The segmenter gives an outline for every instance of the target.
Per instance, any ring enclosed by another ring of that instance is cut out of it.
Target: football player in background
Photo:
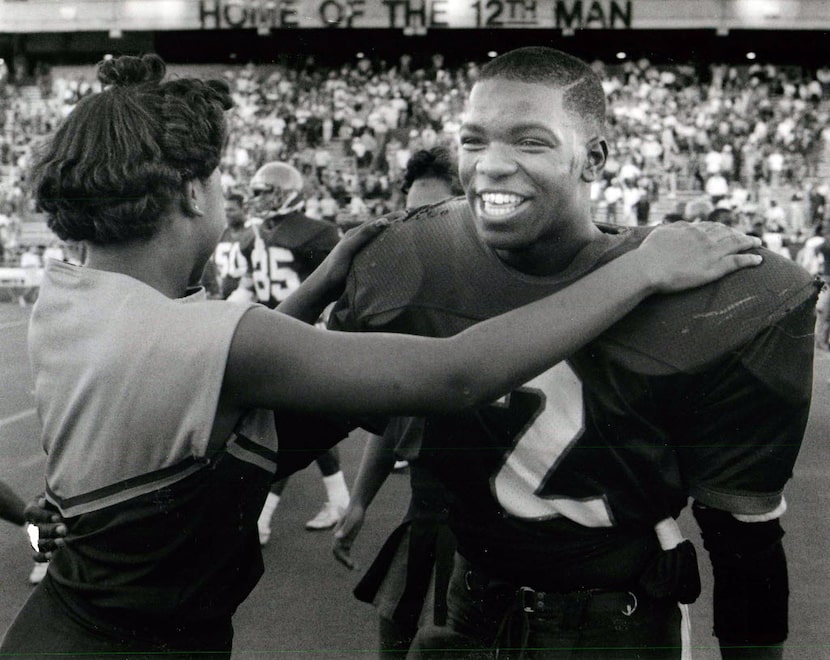
[[[251,198],[248,210],[251,216],[251,232],[240,239],[240,255],[249,265],[249,278],[244,278],[232,300],[247,290],[253,293],[253,299],[271,308],[275,308],[306,279],[336,245],[340,237],[337,227],[332,223],[307,217],[304,213],[303,179],[299,171],[291,165],[281,162],[271,162],[263,165],[255,174],[250,183]],[[349,503],[349,492],[339,461],[339,454],[335,446],[318,456],[315,460],[321,472],[327,499],[319,513],[305,524],[306,529],[313,530],[329,529],[337,523]],[[285,478],[275,482],[264,504],[258,523],[261,544],[265,545],[271,536],[271,521],[289,479]]]
[[[247,216],[244,205],[245,201],[244,196],[237,192],[231,192],[225,198],[225,213],[227,226],[223,231],[210,262],[213,266],[213,270],[216,281],[217,298],[228,299],[239,286],[241,279],[247,274],[249,269],[247,260],[242,254],[240,244],[249,243],[254,231],[247,224]]]
[[[408,649],[421,622],[432,621],[442,625],[446,620],[446,587],[451,568],[455,544],[447,524],[447,491],[417,457],[424,424],[423,417],[399,417],[391,419],[382,435],[368,434],[358,474],[353,484],[351,501],[342,519],[335,528],[333,552],[336,558],[351,569],[356,568],[349,552],[363,525],[366,512],[399,458],[409,466],[411,497],[403,520],[390,535],[353,591],[356,599],[375,605],[378,616],[379,651],[382,658],[388,652],[403,653]],[[412,209],[462,195],[455,159],[447,146],[437,146],[427,150],[419,150],[412,154],[405,168],[401,189],[406,196],[405,208]]]
[[[566,657],[575,648],[582,659],[684,658],[690,649],[687,605],[698,597],[700,585],[694,548],[681,536],[675,520],[690,498],[714,569],[714,628],[724,658],[780,658],[788,630],[788,581],[780,518],[786,509],[782,491],[792,472],[808,416],[811,390],[815,286],[808,272],[765,250],[763,265],[693,291],[651,298],[575,355],[500,400],[462,414],[427,418],[420,457],[451,492],[450,523],[459,546],[448,594],[448,626],[419,629],[411,653],[453,657],[503,657],[512,650],[535,657]],[[460,137],[459,168],[467,198],[422,208],[397,221],[354,262],[346,293],[331,314],[331,326],[339,330],[403,332],[448,337],[476,322],[571,284],[640,244],[650,227],[600,229],[591,218],[590,187],[601,175],[606,160],[605,97],[599,78],[585,62],[550,48],[522,48],[490,60],[473,87]]]

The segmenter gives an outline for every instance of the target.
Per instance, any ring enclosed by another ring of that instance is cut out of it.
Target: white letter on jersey
[[[561,362],[519,389],[536,391],[541,397],[542,408],[515,440],[515,444],[505,463],[492,481],[492,490],[499,503],[509,514],[523,519],[540,520],[562,516],[586,527],[611,527],[613,523],[604,498],[600,496],[583,500],[557,496],[543,497],[538,495],[549,479],[554,479],[555,468],[584,432],[584,406],[581,382],[566,362]]]

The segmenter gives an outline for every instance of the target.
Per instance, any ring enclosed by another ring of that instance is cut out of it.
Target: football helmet
[[[264,220],[276,216],[286,215],[303,208],[304,204],[303,187],[303,178],[299,171],[289,164],[282,162],[270,162],[265,164],[255,173],[250,182],[250,197],[248,205],[248,210],[251,215]]]

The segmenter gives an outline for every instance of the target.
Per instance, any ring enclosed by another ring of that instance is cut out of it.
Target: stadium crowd
[[[820,170],[830,112],[830,69],[806,70],[755,64],[744,66],[657,66],[644,59],[609,65],[595,63],[609,100],[610,154],[604,176],[593,188],[597,219],[620,224],[652,224],[666,220],[700,217],[722,208],[721,217],[747,229],[780,235],[782,244],[801,245],[826,216],[830,189]],[[231,139],[222,161],[225,192],[246,191],[249,179],[263,163],[276,160],[292,163],[305,175],[306,214],[345,225],[401,207],[400,177],[412,152],[454,142],[465,98],[479,70],[475,61],[448,67],[439,53],[420,66],[407,54],[392,64],[361,57],[335,68],[319,66],[310,58],[298,66],[248,64],[221,71],[231,85],[236,106],[231,114]],[[97,90],[97,84],[82,76],[40,68],[34,85],[4,84],[0,98],[0,227],[1,261],[16,263],[27,248],[20,241],[20,224],[34,213],[23,178],[33,145],[70,111],[79,98]]]

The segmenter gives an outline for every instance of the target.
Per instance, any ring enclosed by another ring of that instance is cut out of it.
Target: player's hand
[[[383,229],[389,225],[389,221],[386,217],[368,221],[356,227],[349,229],[318,268],[324,276],[328,287],[335,295],[335,299],[340,296],[345,288],[346,279],[353,260],[359,251],[380,234]]]
[[[45,496],[41,495],[27,505],[24,514],[27,521],[27,530],[31,544],[34,550],[33,558],[37,561],[44,562],[49,560],[55,550],[65,544],[64,538],[67,533],[67,528],[60,515],[53,510],[47,509],[47,504]]]
[[[760,265],[763,257],[745,251],[761,247],[761,240],[738,231],[720,223],[706,222],[690,224],[683,221],[656,227],[643,242],[635,253],[657,291],[667,293],[700,286],[743,268]]]
[[[334,538],[332,549],[334,556],[338,561],[351,570],[356,570],[358,566],[351,556],[351,549],[355,539],[363,525],[365,514],[364,508],[358,505],[353,506],[351,504],[346,510],[343,516],[333,532]]]

